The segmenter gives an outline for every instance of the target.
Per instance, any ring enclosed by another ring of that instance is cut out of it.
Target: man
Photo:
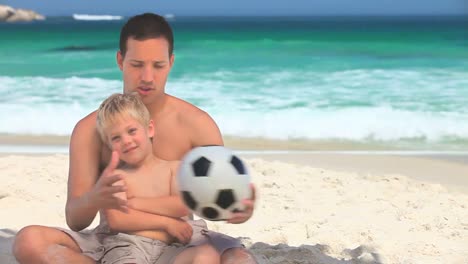
[[[159,158],[167,160],[177,160],[194,147],[204,145],[223,145],[222,137],[216,124],[208,114],[188,103],[165,93],[166,81],[174,62],[172,30],[166,21],[160,16],[152,14],[143,14],[130,19],[122,29],[120,39],[120,49],[117,53],[117,63],[123,74],[124,93],[137,92],[148,109],[156,125],[153,141],[153,153]],[[78,121],[72,133],[70,144],[70,161],[66,210],[66,222],[73,231],[79,231],[89,227],[99,210],[112,208],[122,210],[128,213],[136,213],[126,207],[126,202],[114,194],[127,191],[125,186],[112,184],[123,179],[123,175],[114,172],[118,163],[115,157],[111,157],[111,151],[101,140],[96,129],[96,111]],[[94,260],[82,254],[86,249],[75,239],[71,239],[72,232],[41,226],[28,226],[18,232],[13,249],[15,256],[20,263],[94,263]],[[221,263],[255,263],[254,259],[244,248],[229,248],[221,255]],[[228,222],[233,223],[243,223],[252,216],[254,199],[245,202],[247,208],[245,212],[238,213]],[[160,229],[159,221],[165,221],[155,216],[154,221],[142,221],[138,223],[142,229]],[[91,243],[95,236],[88,239],[83,239],[84,243]]]

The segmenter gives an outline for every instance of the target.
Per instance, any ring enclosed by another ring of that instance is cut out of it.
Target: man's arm
[[[217,125],[213,119],[205,112],[201,111],[201,113],[193,121],[189,123],[191,126],[192,143],[192,147],[202,146],[207,145],[224,145],[221,133]],[[255,195],[256,191],[255,187],[252,183],[250,187],[252,193],[252,197],[243,201],[246,208],[243,212],[234,213],[232,218],[227,221],[229,223],[237,224],[245,222],[252,217],[255,205]]]
[[[99,163],[102,144],[95,128],[95,113],[92,113],[77,123],[71,136],[70,143],[70,151],[68,186],[66,209],[66,220],[68,225],[72,230],[77,231],[81,230],[89,226],[95,217],[99,209],[105,207],[109,208],[113,207],[118,208],[126,203],[118,198],[113,196],[114,193],[125,191],[125,186],[112,186],[113,183],[122,179],[120,175],[113,175],[113,170],[117,165],[119,160],[118,155],[113,155],[110,163],[105,171],[108,177],[103,177],[99,178]]]
[[[205,111],[199,110],[199,112],[193,116],[192,120],[188,120],[189,130],[189,135],[191,138],[192,149],[199,146],[212,145],[218,145],[223,146],[224,144],[222,136],[219,128],[215,122]]]
[[[99,173],[99,156],[101,143],[96,136],[93,124],[93,118],[89,115],[78,122],[74,129],[70,139],[69,160],[68,193],[66,207],[66,218],[68,226],[73,230],[78,231],[83,229],[89,226],[95,217],[99,209],[90,201],[89,192],[97,180]]]

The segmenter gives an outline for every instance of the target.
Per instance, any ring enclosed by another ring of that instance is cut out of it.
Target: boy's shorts
[[[166,264],[172,262],[176,256],[186,249],[191,247],[209,243],[221,254],[227,249],[243,247],[239,240],[226,235],[208,230],[205,220],[197,220],[195,221],[188,221],[193,229],[193,234],[190,242],[186,245],[175,243],[169,245],[161,241],[135,235],[131,235],[123,233],[112,234],[96,232],[97,230],[77,232],[60,228],[59,229],[72,237],[82,250],[83,254],[103,264],[114,263],[154,263],[158,264],[162,263]]]

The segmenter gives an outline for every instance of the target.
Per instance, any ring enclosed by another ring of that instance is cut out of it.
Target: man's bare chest
[[[175,160],[179,160],[192,148],[189,136],[183,133],[176,132],[170,133],[164,132],[166,133],[160,133],[156,135],[153,139],[153,151],[154,155],[162,159],[171,161]]]

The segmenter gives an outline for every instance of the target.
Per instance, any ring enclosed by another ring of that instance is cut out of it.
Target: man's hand
[[[241,212],[233,213],[232,217],[226,221],[229,223],[236,224],[247,222],[246,221],[252,217],[255,203],[256,195],[255,188],[253,184],[250,184],[251,191],[252,195],[251,199],[246,199],[242,201],[245,206],[245,210]]]
[[[193,233],[193,229],[192,228],[185,220],[173,218],[170,222],[166,228],[166,230],[169,234],[177,239],[180,243],[185,244],[189,243],[191,239]]]
[[[89,203],[98,208],[99,209],[117,209],[126,212],[128,211],[127,205],[127,201],[119,197],[118,193],[126,192],[127,188],[124,183],[123,176],[120,171],[116,170],[119,163],[119,157],[118,153],[114,151],[111,158],[110,162],[104,170],[96,183],[93,187],[89,194]],[[123,184],[116,185],[120,180]]]

